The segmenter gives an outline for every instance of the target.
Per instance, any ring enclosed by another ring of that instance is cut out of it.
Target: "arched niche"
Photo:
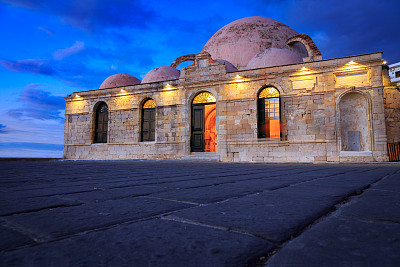
[[[371,151],[372,149],[371,139],[370,112],[368,97],[363,93],[356,91],[353,91],[343,94],[339,101],[340,123],[340,129],[341,151]]]

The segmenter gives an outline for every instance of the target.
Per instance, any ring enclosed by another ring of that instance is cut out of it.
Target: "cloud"
[[[396,44],[400,43],[400,35],[398,34],[398,23],[394,23],[394,18],[398,17],[398,10],[400,10],[400,1],[396,0],[381,1],[378,3],[372,0],[365,0],[343,1],[339,4],[333,0],[325,1],[292,1],[287,7],[287,19],[290,23],[289,26],[296,26],[304,33],[321,37],[318,33],[324,32],[325,36],[321,39],[315,40],[324,58],[330,58],[381,51],[383,50],[385,58],[389,57],[395,62],[400,60],[400,56]]]
[[[39,26],[38,29],[43,31],[50,35],[54,36],[55,34],[53,32],[46,28]]]
[[[66,57],[76,54],[84,50],[85,49],[84,42],[78,41],[76,41],[72,46],[67,48],[58,50],[53,53],[53,58],[56,60],[61,60]]]
[[[148,67],[154,64],[153,58],[156,53],[152,47],[148,47],[140,41],[127,40],[123,45],[119,43],[121,36],[115,41],[113,38],[107,39],[110,44],[104,47],[86,47],[83,42],[77,41],[70,47],[58,50],[53,53],[54,59],[28,59],[13,61],[15,60],[0,60],[0,65],[5,68],[12,71],[39,74],[53,77],[74,86],[79,87],[80,90],[85,89],[93,89],[98,88],[103,80],[112,74],[121,73],[128,73],[138,77],[140,73],[149,71]],[[137,46],[133,45],[132,42],[138,42]],[[114,33],[110,33],[109,36],[114,36]]]
[[[0,134],[2,133],[6,133],[9,131],[6,130],[6,126],[2,124],[0,124]]]
[[[65,1],[43,0],[2,0],[13,5],[31,9],[34,9],[44,13],[52,14],[60,17],[62,22],[87,31],[100,31],[104,28],[125,26],[128,24],[135,25],[139,28],[147,27],[151,21],[157,18],[156,14],[152,10],[148,8],[146,2],[131,0],[120,0],[114,1],[108,0],[102,1],[94,0],[90,1],[74,0]]]
[[[65,102],[62,96],[53,96],[48,92],[41,89],[42,85],[38,84],[28,84],[22,92],[18,100],[18,101],[22,102],[22,108],[12,109],[8,110],[8,115],[12,117],[20,119],[27,118],[33,118],[41,120],[58,120],[62,121],[63,117],[60,115],[61,111],[65,108]]]
[[[9,60],[1,60],[0,63],[3,67],[12,71],[21,72],[27,72],[31,73],[47,75],[51,76],[56,74],[56,72],[51,64],[50,60],[42,59],[26,59],[24,60],[15,61]]]
[[[0,148],[23,148],[27,149],[44,150],[62,150],[64,145],[60,144],[38,143],[22,142],[3,142],[1,143],[0,144]]]
[[[29,142],[0,142],[0,157],[17,158],[62,158],[63,145],[61,144],[37,143]]]

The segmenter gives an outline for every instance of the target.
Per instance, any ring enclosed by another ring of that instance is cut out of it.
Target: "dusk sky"
[[[310,35],[320,50],[324,59],[382,51],[384,59],[390,64],[400,62],[400,35],[399,18],[400,0],[316,1],[258,1],[254,0],[240,1],[145,1],[123,0],[0,0],[0,91],[1,102],[0,111],[0,157],[62,157],[65,101],[63,97],[76,91],[97,89],[105,78],[115,73],[127,73],[142,79],[146,73],[156,67],[169,65],[181,55],[198,53],[216,31],[234,20],[251,16],[264,16],[280,21],[298,32]]]

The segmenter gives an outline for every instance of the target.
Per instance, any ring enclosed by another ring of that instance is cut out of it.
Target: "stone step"
[[[191,161],[220,161],[220,159],[219,155],[215,152],[192,152],[192,153],[183,157],[182,160]]]

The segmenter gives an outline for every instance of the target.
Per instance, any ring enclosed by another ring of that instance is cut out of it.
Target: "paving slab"
[[[361,266],[399,266],[400,260],[400,224],[389,224],[350,220],[342,218],[332,217],[314,226],[287,244],[266,262],[266,266]]]
[[[400,193],[387,191],[377,190],[373,189],[368,191],[356,198],[350,203],[345,207],[340,210],[340,216],[344,217],[353,218],[357,218],[365,220],[393,222],[400,223]]]
[[[230,266],[246,264],[252,257],[257,256],[264,250],[270,250],[274,248],[273,244],[265,240],[253,236],[194,225],[165,220],[151,220],[142,222],[121,225],[102,231],[92,232],[49,243],[41,244],[11,252],[7,252],[0,256],[0,265],[27,266],[31,265],[42,266]]]
[[[295,234],[311,222],[330,211],[334,205],[340,200],[335,196],[331,198],[318,196],[305,196],[301,194],[291,194],[287,191],[285,195],[275,192],[266,192],[229,200],[220,203],[197,207],[177,212],[171,216],[190,220],[205,224],[233,229],[253,234],[275,242],[280,242]]]
[[[262,256],[272,262],[268,255],[275,251],[274,259],[301,239],[307,240],[295,254],[303,265],[312,266],[315,255],[304,253],[310,250],[320,251],[315,240],[320,235],[327,242],[342,244],[343,248],[354,248],[355,254],[346,253],[344,259],[357,267],[358,255],[365,255],[374,262],[384,253],[368,256],[373,253],[364,244],[374,240],[390,254],[388,265],[400,262],[393,254],[398,248],[397,232],[392,239],[376,237],[362,232],[380,233],[384,237],[393,231],[398,231],[399,219],[399,164],[268,164],[162,161],[2,161],[0,163],[0,206],[0,235],[0,265],[33,266],[119,266],[124,265],[149,266],[243,266],[256,264]],[[334,256],[325,255],[327,264],[316,261],[318,266],[341,265],[341,261],[334,262]],[[323,253],[335,255],[340,248],[333,245],[322,249]],[[339,229],[335,232],[332,227]]]
[[[374,189],[385,190],[387,191],[398,192],[400,193],[400,172],[398,172],[396,173],[385,179],[384,179],[374,186]]]
[[[35,197],[15,198],[11,197],[9,198],[7,193],[1,193],[0,202],[0,215],[4,216],[26,212],[38,211],[40,210],[53,208],[62,207],[74,206],[83,204],[82,202],[74,200],[69,200],[61,199],[57,197]]]
[[[0,251],[17,248],[18,247],[30,244],[33,244],[35,241],[31,238],[25,235],[19,231],[11,229],[12,228],[0,224]]]
[[[185,208],[192,207],[190,204],[144,197],[132,197],[116,200],[111,200],[97,203],[93,203],[72,207],[66,207],[39,211],[34,213],[25,213],[4,217],[9,224],[16,225],[21,228],[29,229],[30,233],[40,240],[49,240],[85,231],[108,226],[132,220],[142,219]]]
[[[100,189],[88,192],[75,193],[61,194],[57,197],[67,200],[76,200],[85,203],[96,203],[108,200],[115,200],[117,199],[131,197],[147,195],[151,193],[159,192],[165,190],[165,189],[159,187],[153,186],[148,186],[145,185],[141,186],[133,186],[120,188],[104,189]]]
[[[200,204],[204,204],[209,203],[225,200],[230,198],[244,196],[261,190],[248,188],[238,187],[233,184],[223,184],[225,185],[210,186],[197,188],[181,189],[176,189],[165,192],[153,194],[149,196],[165,199],[184,201]]]

